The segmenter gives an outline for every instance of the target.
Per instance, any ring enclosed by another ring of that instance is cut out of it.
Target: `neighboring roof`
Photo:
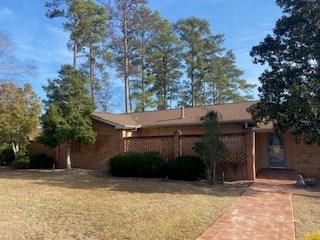
[[[250,101],[252,102],[245,102],[228,104],[212,105],[214,106],[196,107],[184,108],[184,118],[181,117],[181,109],[164,110],[158,111],[143,112],[123,114],[117,114],[96,112],[92,114],[92,118],[109,124],[121,129],[124,128],[137,128],[142,127],[146,128],[163,126],[184,125],[196,125],[202,123],[201,118],[206,115],[206,113],[213,110],[219,113],[220,117],[221,117],[220,121],[224,123],[233,122],[241,122],[252,121],[250,113],[246,110],[250,107],[257,102]]]
[[[257,123],[257,125],[254,129],[255,132],[273,132],[274,128],[273,124],[274,123],[270,122],[267,124],[261,123]]]
[[[36,141],[37,138],[41,135],[43,131],[42,128],[38,127],[38,128],[33,130],[32,132],[27,135],[28,140],[31,141]]]

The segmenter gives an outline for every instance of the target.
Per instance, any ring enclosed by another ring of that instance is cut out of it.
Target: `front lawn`
[[[140,239],[195,239],[219,217],[247,187],[245,184],[235,184],[223,186],[216,186],[211,188],[197,184],[182,182],[168,182],[163,180],[129,179],[97,177],[85,171],[76,170],[70,171],[16,171],[0,169],[0,235],[2,239]]]
[[[293,199],[294,211],[295,221],[296,239],[298,240],[302,240],[303,238],[306,234],[320,231],[320,197],[306,196],[296,195]]]

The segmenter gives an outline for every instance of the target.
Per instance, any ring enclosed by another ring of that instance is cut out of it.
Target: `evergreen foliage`
[[[319,23],[320,17],[320,1],[303,1],[277,0],[278,5],[283,8],[283,15],[277,22],[272,35],[267,35],[263,42],[253,48],[251,54],[257,64],[267,65],[268,67],[260,77],[261,85],[259,89],[261,101],[251,109],[254,119],[258,122],[272,122],[279,132],[284,132],[290,129],[296,136],[302,137],[308,142],[320,142],[320,70],[319,66],[320,56],[319,46],[320,32],[320,27]]]

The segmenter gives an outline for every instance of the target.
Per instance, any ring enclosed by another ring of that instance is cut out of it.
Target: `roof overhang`
[[[188,123],[184,123],[166,124],[158,124],[152,125],[140,126],[140,128],[165,128],[181,126],[197,126],[202,125],[204,124],[203,120],[202,122]],[[244,120],[246,119],[242,120],[238,120],[224,121],[219,122],[219,124],[243,124],[247,122],[251,123],[254,121],[251,119]]]
[[[114,127],[117,129],[129,130],[132,129],[137,129],[141,127],[140,125],[124,125],[117,123],[114,122],[109,120],[104,119],[94,115],[91,115],[91,118],[100,122],[105,123]]]

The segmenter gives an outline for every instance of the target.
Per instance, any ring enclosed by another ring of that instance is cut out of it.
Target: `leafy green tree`
[[[272,35],[267,35],[263,42],[253,48],[251,52],[255,63],[266,65],[266,69],[260,77],[261,87],[259,88],[261,101],[251,109],[254,119],[259,122],[272,122],[280,133],[290,129],[298,136],[304,136],[305,140],[312,142],[320,142],[320,70],[319,66],[320,56],[319,46],[320,28],[320,1],[302,1],[278,0],[277,4],[283,8],[283,15],[277,22]]]
[[[158,33],[152,40],[150,44],[150,48],[148,50],[148,58],[147,60],[148,70],[150,74],[154,79],[153,90],[157,98],[157,108],[160,110],[166,109],[171,106],[172,101],[176,99],[179,87],[179,80],[182,75],[181,68],[181,51],[180,42],[175,33],[173,27],[168,20],[161,20]]]
[[[49,80],[48,86],[44,87],[47,94],[47,100],[44,101],[45,105],[45,113],[42,117],[43,133],[40,139],[41,142],[51,147],[54,147],[60,144],[67,144],[67,157],[66,161],[68,170],[71,168],[71,144],[74,142],[95,143],[95,134],[92,128],[92,124],[90,116],[94,109],[95,108],[86,86],[87,79],[83,74],[69,65],[62,66],[57,79]]]
[[[183,49],[183,57],[187,70],[187,75],[191,82],[186,81],[187,89],[184,93],[186,99],[182,99],[185,105],[190,105],[193,107],[199,105],[201,101],[201,97],[203,80],[204,63],[205,47],[206,39],[210,34],[209,21],[194,17],[190,17],[177,21],[176,27],[178,34],[182,43]]]
[[[206,113],[204,121],[205,132],[200,142],[195,143],[193,150],[200,156],[201,156],[203,161],[206,168],[207,179],[212,183],[215,184],[216,178],[216,169],[218,161],[222,161],[227,150],[225,145],[222,139],[219,127],[219,117],[217,113],[213,111]]]
[[[20,154],[24,154],[27,146],[29,142],[28,139],[28,135],[39,126],[39,119],[41,108],[40,100],[34,92],[30,84],[25,84],[23,88],[21,88],[14,84],[10,82],[4,82],[0,84],[0,144],[11,144],[14,153],[16,158]]]

